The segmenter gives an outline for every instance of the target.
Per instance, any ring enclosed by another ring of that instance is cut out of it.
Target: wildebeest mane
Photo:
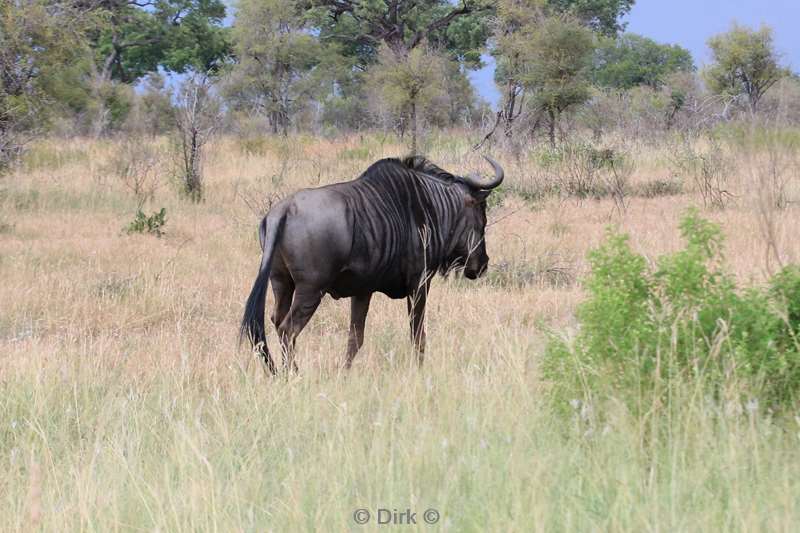
[[[443,273],[447,270],[446,256],[451,247],[450,239],[457,224],[457,218],[463,205],[463,193],[451,186],[461,179],[440,168],[423,157],[415,156],[402,159],[388,158],[375,162],[354,182],[348,193],[356,220],[357,241],[373,250],[376,271],[396,265],[398,259],[408,252],[411,237],[417,239],[423,228],[426,235],[425,260],[428,269]]]
[[[460,180],[459,176],[457,176],[439,167],[423,156],[409,156],[402,158],[386,158],[373,163],[361,176],[373,177],[376,173],[376,169],[390,165],[396,165],[400,168],[411,170],[434,178],[449,184]]]
[[[458,177],[449,172],[446,171],[434,164],[426,158],[422,156],[410,156],[402,159],[402,164],[408,168],[429,175],[446,182],[451,183],[458,180]]]

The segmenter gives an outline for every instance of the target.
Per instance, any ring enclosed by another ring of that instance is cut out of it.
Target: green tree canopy
[[[68,1],[60,2],[40,0],[18,0],[13,2],[0,0],[0,169],[14,157],[19,149],[22,138],[34,131],[44,129],[53,113],[61,104],[79,96],[74,88],[80,80],[79,66],[81,59],[87,54],[84,37],[97,21],[80,13]]]
[[[556,117],[550,121],[552,140],[555,119],[560,112],[558,108],[571,101],[566,107],[579,103],[588,92],[583,80],[587,71],[584,53],[591,48],[592,35],[589,30],[612,36],[625,27],[620,19],[632,9],[635,0],[498,0],[496,4],[496,21],[494,25],[494,45],[492,53],[496,61],[495,79],[503,93],[502,109],[498,112],[495,128],[487,135],[487,139],[492,135],[500,121],[504,121],[505,136],[511,136],[513,123],[523,112],[524,95],[533,88],[529,70],[537,62],[541,68],[547,57],[554,59],[560,54],[551,43],[539,40],[538,36],[553,30],[554,26],[548,23],[541,27],[543,20],[569,20],[569,27],[580,35],[576,43],[561,42],[566,48],[563,52],[576,55],[564,59],[577,61],[573,70],[564,81],[560,97],[553,101],[553,106],[548,106]],[[570,90],[566,87],[579,79],[580,83],[573,85],[573,97],[565,98]],[[536,99],[540,102],[544,92],[554,93],[548,90],[543,92],[540,84]],[[531,42],[539,42],[543,48],[535,50]]]
[[[314,91],[314,85],[310,77],[313,69],[319,62],[322,51],[318,41],[305,26],[306,21],[297,3],[290,0],[240,0],[237,15],[232,34],[237,62],[232,66],[231,75],[226,86],[226,93],[234,98],[234,103],[259,110],[268,116],[274,133],[287,133],[293,114]]]
[[[548,118],[550,142],[554,145],[556,124],[560,114],[571,107],[585,102],[589,97],[589,69],[594,43],[593,33],[580,20],[568,15],[549,15],[547,5],[540,0],[503,0],[498,7],[499,29],[494,52],[497,59],[496,80],[506,82],[506,92],[503,111],[497,117],[506,116],[506,134],[510,136],[510,124],[522,110],[521,97],[523,91],[528,97],[528,106],[540,115],[544,113]]]
[[[633,7],[635,0],[547,0],[546,4],[552,12],[570,14],[593,30],[608,36],[613,36],[624,29],[625,24],[620,21]]]
[[[589,66],[594,44],[592,33],[576,20],[562,17],[547,17],[535,26],[522,31],[521,39],[518,43],[521,56],[526,58],[522,64],[519,79],[523,87],[532,94],[532,107],[546,113],[549,120],[549,135],[551,144],[555,145],[555,130],[558,117],[570,107],[584,103],[590,98]]]
[[[424,43],[428,46],[445,50],[469,66],[480,67],[480,54],[489,35],[488,18],[492,11],[491,0],[461,0],[457,3],[446,0],[422,0],[415,2],[407,2],[400,0],[311,0],[312,13],[323,43],[333,42],[339,45],[343,54],[356,58],[359,66],[363,69],[378,60],[378,53],[383,43],[396,52],[408,51]]]
[[[418,46],[406,53],[394,51],[387,45],[383,45],[379,51],[378,62],[368,73],[368,87],[374,92],[396,112],[407,117],[411,134],[411,154],[417,154],[417,115],[437,96],[441,95],[445,89],[446,60],[425,46]]]
[[[789,74],[789,70],[780,66],[778,53],[775,49],[772,30],[767,26],[762,26],[758,31],[735,24],[728,32],[712,37],[708,43],[713,55],[713,64],[705,70],[704,76],[710,90],[716,94],[727,96],[746,95],[751,111],[755,112],[762,97],[778,80]]]
[[[660,44],[649,38],[631,33],[627,33],[615,39],[602,39],[595,51],[592,72],[593,81],[597,86],[621,89],[627,89],[643,85],[658,89],[663,85],[667,76],[676,72],[690,72],[694,70],[693,60],[689,51],[677,45]]]
[[[222,26],[225,15],[225,5],[222,0],[77,0],[77,4],[86,11],[101,14],[106,21],[91,38],[101,77],[127,83],[134,82],[149,73],[157,70],[159,66],[169,71],[182,72],[191,69],[204,72],[217,68],[230,52],[228,29]]]

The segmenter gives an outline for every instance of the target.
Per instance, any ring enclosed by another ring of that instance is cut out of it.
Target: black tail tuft
[[[253,347],[264,360],[271,374],[276,374],[276,368],[268,349],[266,339],[265,318],[266,291],[268,286],[271,266],[271,261],[279,231],[283,224],[282,214],[274,226],[268,228],[268,217],[264,217],[260,226],[259,236],[263,252],[258,274],[246,303],[244,314],[241,324],[239,342],[243,342],[245,338],[249,340]]]

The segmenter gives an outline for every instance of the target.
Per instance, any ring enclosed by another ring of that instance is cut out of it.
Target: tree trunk
[[[556,144],[555,136],[556,122],[556,115],[553,108],[548,109],[549,121],[549,139],[551,148],[555,148]]]
[[[756,93],[751,93],[749,96],[749,101],[751,113],[754,115],[757,113],[757,108],[760,97],[760,95]]]
[[[270,113],[270,122],[271,132],[274,136],[278,134],[278,114],[277,112],[274,108]]]
[[[507,94],[504,112],[504,130],[505,136],[510,138],[513,132],[512,129],[514,118],[516,99],[516,85],[512,79],[508,80]]]
[[[410,111],[411,131],[412,140],[411,141],[411,156],[417,155],[417,120],[416,99],[416,95],[412,96],[410,105],[411,107]]]

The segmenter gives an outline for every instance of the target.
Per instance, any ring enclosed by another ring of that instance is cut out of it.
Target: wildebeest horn
[[[500,185],[504,178],[504,171],[500,164],[490,157],[485,155],[483,156],[494,169],[495,177],[489,181],[483,181],[480,177],[473,175],[464,176],[463,179],[466,184],[476,189],[488,190],[493,189]]]

